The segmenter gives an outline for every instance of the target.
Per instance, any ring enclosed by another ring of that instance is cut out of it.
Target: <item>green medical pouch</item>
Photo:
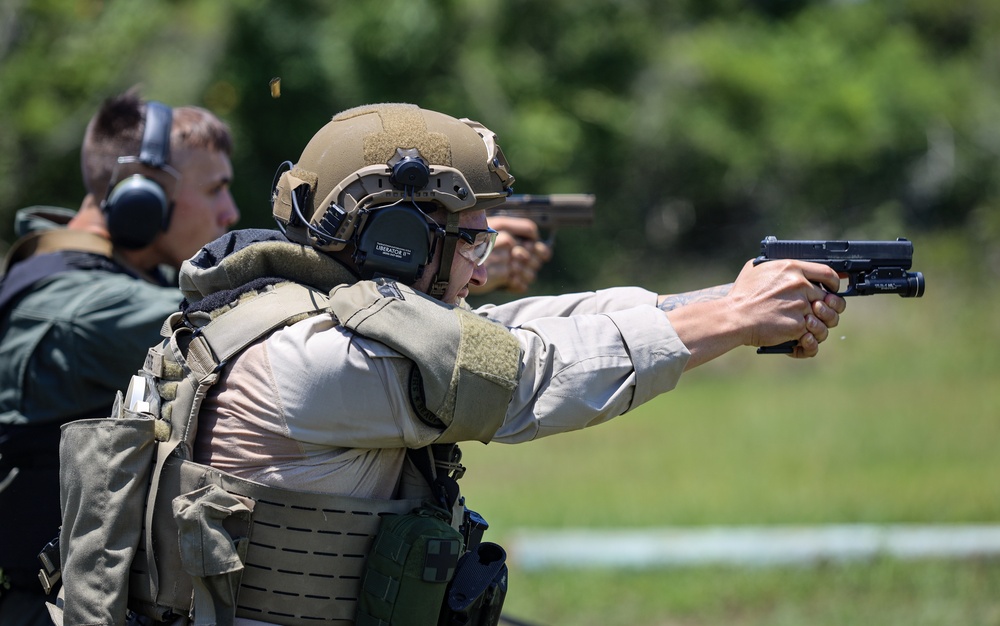
[[[437,624],[448,586],[454,576],[459,558],[464,550],[462,535],[449,524],[447,512],[432,506],[422,506],[405,515],[390,515],[383,518],[367,561],[356,622],[357,626],[433,626]]]

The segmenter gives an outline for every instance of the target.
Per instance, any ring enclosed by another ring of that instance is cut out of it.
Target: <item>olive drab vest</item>
[[[60,542],[64,602],[61,615],[52,607],[57,623],[122,625],[129,610],[160,622],[226,625],[237,616],[285,625],[353,624],[365,562],[383,515],[407,513],[435,496],[426,470],[406,462],[397,500],[379,500],[293,491],[252,482],[192,461],[200,405],[228,361],[250,345],[278,329],[314,315],[333,315],[344,327],[387,344],[416,361],[423,349],[418,340],[395,331],[401,319],[419,318],[462,345],[449,362],[419,363],[425,410],[445,420],[440,443],[489,438],[500,426],[517,378],[520,352],[515,339],[504,329],[461,309],[452,311],[390,281],[366,281],[334,288],[329,294],[289,281],[245,294],[235,304],[211,313],[173,314],[163,325],[164,342],[150,349],[143,369],[124,397],[119,393],[110,418],[74,421],[63,428],[60,450],[63,521]],[[484,360],[476,356],[483,339],[495,356]],[[418,451],[434,465],[431,448]],[[453,527],[459,524],[463,515],[452,513]],[[460,509],[461,497],[450,502]]]

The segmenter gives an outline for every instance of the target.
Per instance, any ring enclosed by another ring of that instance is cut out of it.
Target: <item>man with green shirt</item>
[[[78,211],[36,206],[17,213],[17,240],[5,257],[0,280],[0,575],[0,624],[50,624],[38,578],[38,550],[56,535],[60,522],[58,466],[59,426],[74,419],[106,416],[116,393],[142,364],[147,346],[156,342],[163,319],[176,310],[182,298],[169,274],[207,243],[220,236],[240,218],[229,188],[232,177],[231,136],[228,127],[210,112],[196,107],[171,108],[158,102],[144,102],[135,90],[107,99],[88,125],[81,152],[82,171],[87,193]]]

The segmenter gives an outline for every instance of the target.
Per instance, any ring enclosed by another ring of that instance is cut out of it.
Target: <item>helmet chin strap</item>
[[[451,267],[459,237],[459,212],[448,213],[445,229],[446,234],[443,238],[443,245],[439,265],[430,287],[430,295],[435,298],[442,299],[449,284]]]

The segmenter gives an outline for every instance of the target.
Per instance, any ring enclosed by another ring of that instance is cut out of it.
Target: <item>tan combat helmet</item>
[[[273,215],[290,240],[334,253],[357,241],[371,215],[381,209],[405,201],[436,204],[448,212],[446,231],[458,231],[458,212],[472,208],[483,209],[502,203],[511,192],[514,179],[494,134],[476,121],[459,119],[407,103],[365,105],[339,113],[310,140],[296,164],[279,176],[272,198]],[[455,242],[447,240],[436,284],[447,280]]]

